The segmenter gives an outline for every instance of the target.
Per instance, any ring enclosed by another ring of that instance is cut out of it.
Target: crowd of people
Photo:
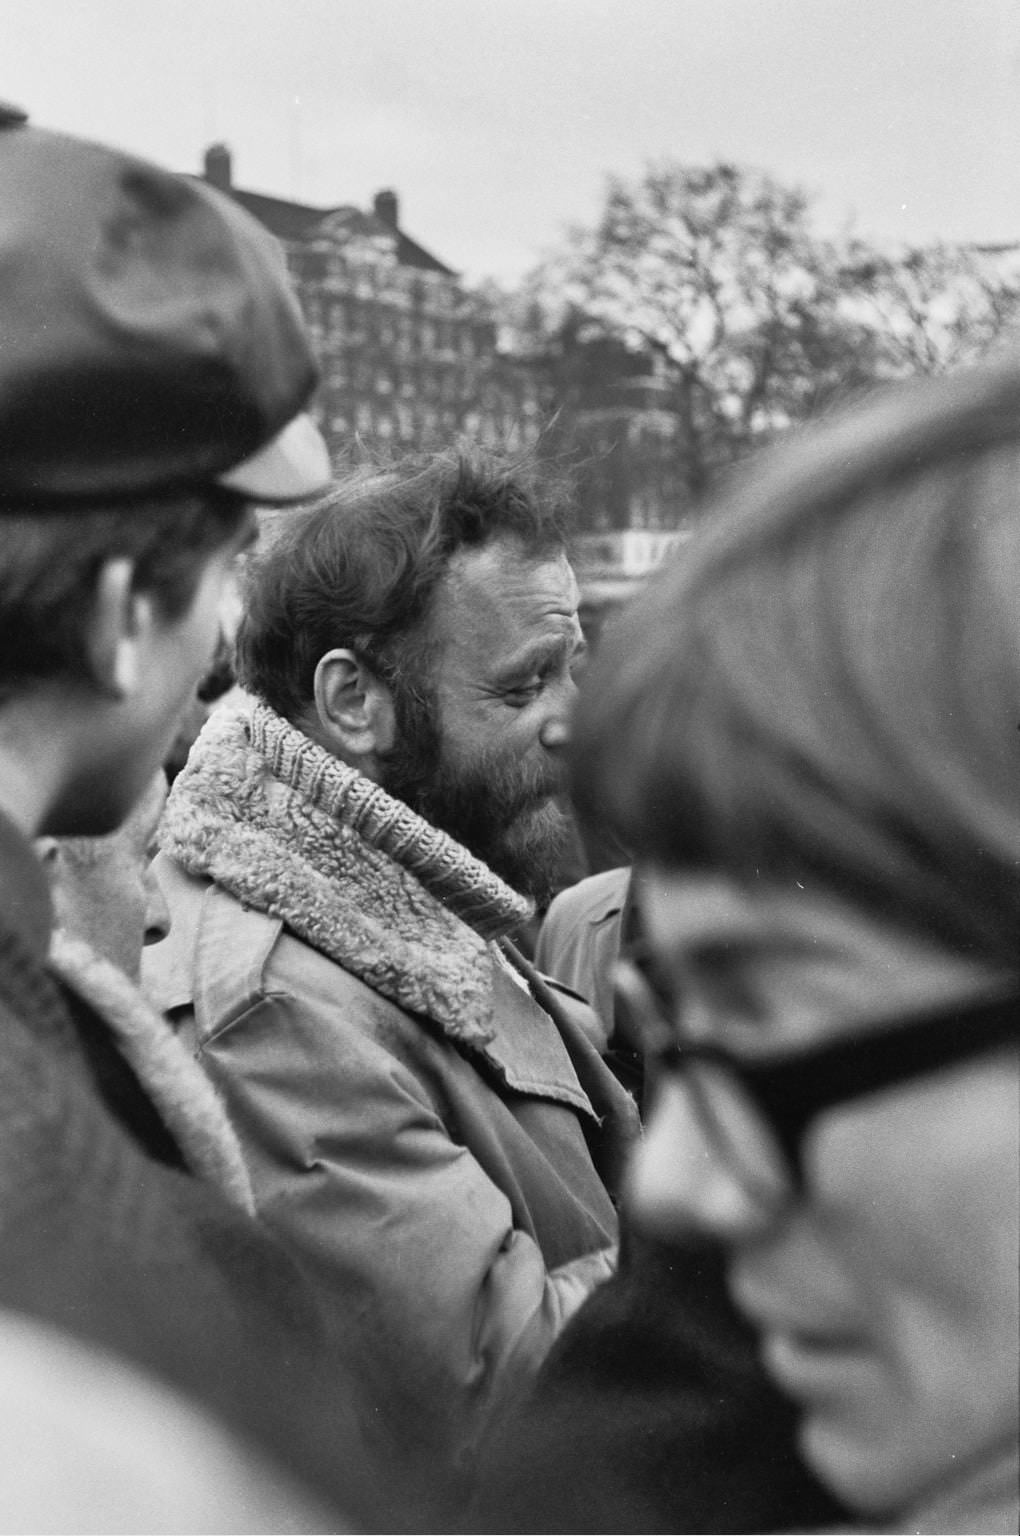
[[[276,243],[225,195],[115,150],[37,128],[0,108],[0,1418],[5,1432],[0,1529],[110,1531],[1017,1531],[1018,1514],[1020,1019],[1020,353],[944,379],[901,385],[756,457],[704,511],[701,533],[606,628],[589,659],[569,551],[569,497],[532,463],[457,445],[377,468],[334,465],[307,409],[317,381],[313,352]],[[561,888],[584,834],[621,850],[621,863]]]

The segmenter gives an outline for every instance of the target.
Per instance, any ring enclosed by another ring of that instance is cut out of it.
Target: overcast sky
[[[218,138],[231,145],[237,185],[328,207],[351,202],[367,207],[379,187],[397,189],[405,230],[469,277],[520,277],[571,223],[595,219],[609,172],[635,177],[649,160],[668,156],[695,164],[722,157],[757,165],[815,192],[820,223],[880,239],[1020,241],[1020,4],[1015,0],[0,0],[0,96],[28,108],[35,122],[120,143],[182,170],[198,169],[205,146]]]

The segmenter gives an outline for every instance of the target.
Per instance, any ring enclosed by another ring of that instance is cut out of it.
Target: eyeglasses
[[[996,996],[922,1016],[869,1025],[867,1033],[825,1042],[809,1048],[787,1049],[759,1058],[736,1053],[716,1043],[678,1040],[662,989],[633,961],[620,961],[615,970],[616,1002],[644,1042],[646,1064],[651,1071],[681,1077],[705,1140],[755,1199],[772,1203],[789,1199],[804,1186],[803,1141],[810,1124],[825,1110],[971,1058],[1020,1037],[1020,992]]]

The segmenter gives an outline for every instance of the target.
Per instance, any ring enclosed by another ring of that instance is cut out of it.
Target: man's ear
[[[348,649],[333,649],[320,658],[315,671],[314,694],[319,739],[328,749],[348,761],[357,760],[363,771],[373,772],[375,757],[392,749],[396,735],[395,714],[390,690],[354,652]]]
[[[90,675],[97,688],[109,698],[121,699],[136,693],[141,681],[141,646],[152,624],[151,598],[134,590],[134,564],[130,559],[117,557],[104,562],[97,575],[91,614],[85,631],[85,650]]]

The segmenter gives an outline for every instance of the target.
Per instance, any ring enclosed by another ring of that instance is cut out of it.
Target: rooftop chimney
[[[204,179],[219,190],[229,192],[232,186],[232,157],[228,146],[222,143],[215,143],[208,148],[204,157]]]
[[[398,229],[398,200],[397,195],[392,189],[384,189],[375,194],[373,205],[375,216],[382,222],[394,229]]]

